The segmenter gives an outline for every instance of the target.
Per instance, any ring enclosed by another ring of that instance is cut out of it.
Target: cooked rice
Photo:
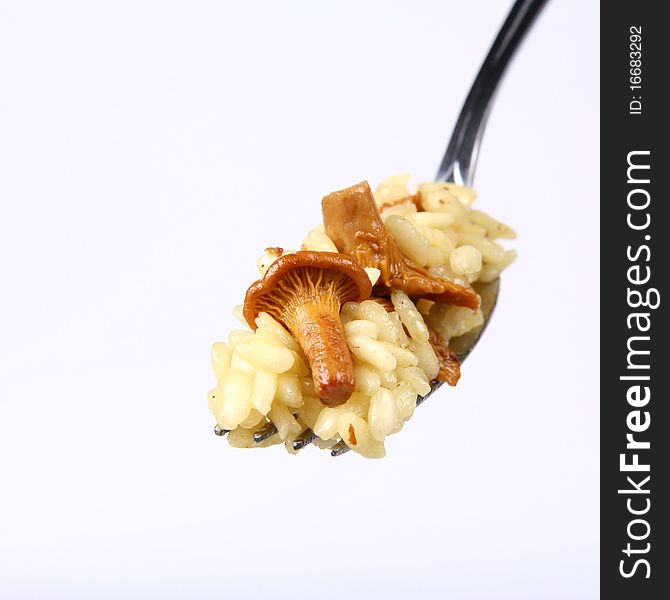
[[[231,332],[226,343],[217,341],[212,348],[212,366],[218,385],[208,393],[209,407],[219,427],[229,431],[227,436],[231,447],[267,446],[293,440],[308,427],[318,436],[317,446],[328,447],[341,440],[365,457],[377,458],[385,456],[384,440],[388,435],[398,432],[413,413],[418,397],[426,394],[439,369],[438,359],[429,341],[428,325],[442,335],[446,342],[480,325],[483,321],[483,312],[421,299],[416,304],[401,290],[393,290],[391,297],[394,310],[389,312],[376,301],[349,302],[342,307],[340,315],[354,364],[355,390],[345,405],[327,408],[317,399],[305,354],[289,331],[265,312],[256,317],[257,331],[251,331],[242,316],[241,306],[235,312],[245,329]],[[493,281],[517,256],[514,250],[505,250],[496,240],[514,238],[515,234],[509,227],[480,211],[469,209],[476,198],[474,190],[449,183],[423,183],[418,186],[416,197],[423,210],[419,212],[408,187],[409,175],[390,177],[378,186],[375,196],[384,223],[403,253],[416,263],[428,269],[432,275],[464,283]],[[335,245],[320,224],[309,232],[302,243],[302,250],[337,252]],[[275,424],[279,433],[260,444],[254,444],[253,434],[269,421]],[[257,262],[261,276],[284,250],[269,247]],[[379,277],[379,269],[365,269],[374,285]]]

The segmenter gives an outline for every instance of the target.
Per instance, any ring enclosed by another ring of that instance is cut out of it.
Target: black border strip
[[[665,132],[670,118],[670,102],[667,96],[669,71],[665,64],[669,57],[670,31],[660,13],[665,3],[639,0],[601,3],[601,433],[601,598],[641,600],[670,597],[670,572],[667,524],[670,501],[668,497],[669,447],[667,381],[670,366],[665,364],[670,353],[661,321],[667,294],[667,243],[670,223],[663,222],[665,204],[670,202],[666,183],[670,168]]]

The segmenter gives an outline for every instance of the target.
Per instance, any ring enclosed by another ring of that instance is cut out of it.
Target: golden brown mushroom
[[[429,327],[429,342],[438,357],[440,368],[436,380],[445,382],[451,386],[455,386],[458,382],[460,378],[460,361],[455,353],[451,351],[441,334],[435,330]]]
[[[404,291],[410,296],[426,298],[477,309],[479,305],[479,297],[472,287],[456,283],[445,279],[434,277],[425,269],[414,263],[402,253],[384,226],[367,181],[358,184],[324,197],[322,203],[323,220],[327,234],[332,239],[338,250],[350,256],[364,267],[380,268],[382,285],[376,285],[375,290],[378,294],[388,293],[388,288],[396,288]]]
[[[332,252],[299,251],[278,258],[269,268],[262,279],[251,285],[246,294],[244,306],[244,317],[251,327],[256,329],[255,319],[259,312],[266,312],[285,326],[294,336],[304,351],[310,365],[316,392],[321,402],[328,406],[336,406],[346,402],[354,390],[354,372],[352,358],[348,348],[339,314],[342,303],[350,301],[361,301],[369,297],[372,284],[363,268],[346,255]]]

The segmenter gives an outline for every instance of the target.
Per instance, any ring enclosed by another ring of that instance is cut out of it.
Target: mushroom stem
[[[284,321],[304,351],[310,366],[317,396],[324,405],[336,406],[346,403],[354,389],[354,367],[339,314],[340,307],[339,303],[325,298],[319,298],[295,303],[290,313],[284,315]]]
[[[292,254],[280,256],[272,263],[262,278],[249,287],[245,296],[244,315],[251,328],[256,329],[255,319],[260,312],[266,312],[289,329],[305,353],[310,366],[317,396],[324,405],[333,406],[344,404],[354,391],[354,368],[339,315],[342,304],[351,301],[361,302],[370,296],[371,282],[364,269],[348,256],[332,252],[298,251]]]

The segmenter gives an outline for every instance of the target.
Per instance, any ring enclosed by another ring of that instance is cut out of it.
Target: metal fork
[[[463,105],[436,177],[436,181],[445,181],[468,186],[472,185],[480,146],[489,113],[500,82],[520,44],[547,0],[517,0],[512,7],[493,43],[475,79]],[[492,282],[473,285],[482,298],[481,304],[484,320],[481,326],[457,338],[452,338],[449,343],[450,349],[455,352],[462,363],[474,348],[488,324],[498,297],[500,282],[498,278]],[[294,451],[298,451],[314,441],[317,436],[308,428],[290,443]],[[278,433],[273,423],[268,423],[252,435],[256,445]],[[331,456],[340,456],[351,449],[341,440],[331,447]],[[429,393],[417,399],[417,406],[421,404],[443,384],[433,380]],[[216,435],[225,435],[225,430],[215,429]]]

